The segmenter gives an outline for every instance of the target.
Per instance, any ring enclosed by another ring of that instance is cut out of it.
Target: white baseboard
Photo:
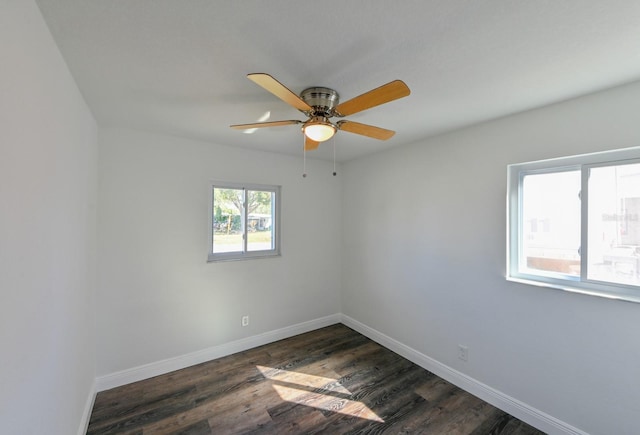
[[[342,314],[335,314],[305,322],[227,343],[187,354],[101,376],[97,377],[96,381],[97,391],[102,391],[153,377],[229,355],[300,334],[341,322]]]
[[[95,379],[92,384],[87,398],[78,430],[78,435],[85,435],[87,431],[90,419],[91,414],[95,400],[97,392]]]
[[[587,433],[499,391],[440,362],[348,316],[342,315],[342,323],[427,370],[468,392],[548,434],[581,435],[588,435]]]

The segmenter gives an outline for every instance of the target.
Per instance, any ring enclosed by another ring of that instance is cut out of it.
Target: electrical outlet
[[[247,315],[248,316],[243,316],[241,322],[242,326],[245,327],[249,325],[249,316]]]
[[[458,346],[458,358],[463,361],[468,361],[468,347],[460,344]]]

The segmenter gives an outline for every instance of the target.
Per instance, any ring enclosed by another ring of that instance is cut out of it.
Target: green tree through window
[[[279,187],[272,186],[241,185],[222,183],[212,185],[212,206],[211,249],[209,255],[209,261],[249,258],[260,256],[279,255],[278,236],[278,215]]]

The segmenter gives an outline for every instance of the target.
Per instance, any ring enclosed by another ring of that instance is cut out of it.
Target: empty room
[[[99,434],[534,434],[611,435],[640,433],[640,35],[640,3],[634,0],[424,1],[18,0],[0,1],[0,434]]]

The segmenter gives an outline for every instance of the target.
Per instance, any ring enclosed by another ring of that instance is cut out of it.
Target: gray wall
[[[341,193],[340,178],[332,176],[333,163],[307,160],[308,178],[302,178],[302,157],[297,158],[126,130],[106,129],[100,131],[99,289],[97,298],[98,346],[98,375],[104,375],[187,354],[337,313],[340,309],[340,253]],[[282,257],[228,262],[207,263],[210,180],[276,185],[282,185],[281,222]],[[241,328],[242,315],[250,315],[250,326]]]
[[[84,430],[84,419],[92,402],[95,374],[95,344],[94,309],[97,170],[97,131],[95,122],[72,78],[34,1],[10,0],[2,3],[0,17],[0,159],[0,396],[0,434],[74,434]]]
[[[640,84],[638,83],[468,128],[401,148],[344,164],[342,313],[432,358],[526,404],[592,434],[637,433],[640,410],[640,305],[508,282],[505,278],[506,250],[506,168],[507,164],[640,145]],[[459,343],[469,347],[469,357],[466,363],[457,358]]]

